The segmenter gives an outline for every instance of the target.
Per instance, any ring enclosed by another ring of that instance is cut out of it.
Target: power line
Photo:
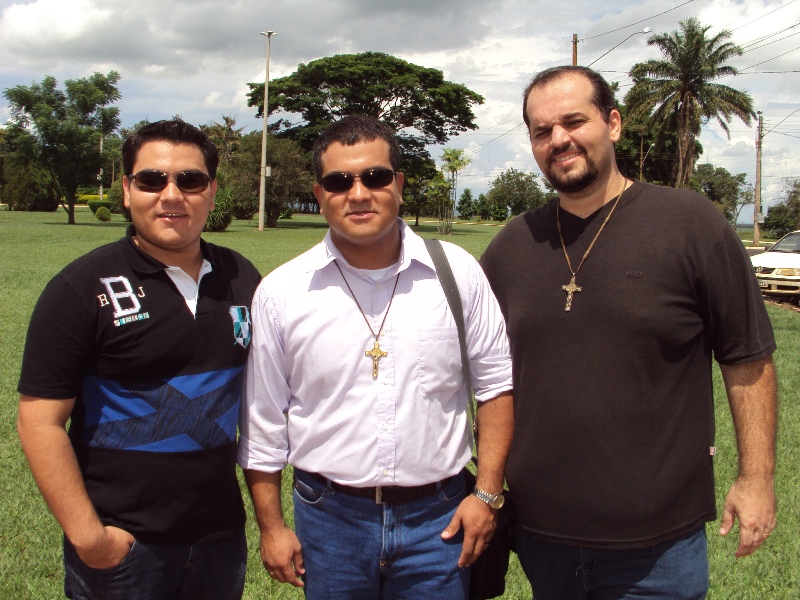
[[[791,0],[783,5],[755,19],[736,28],[730,31],[736,31],[753,23],[785,7],[790,5],[797,0]]]
[[[739,70],[742,71],[767,63],[780,57],[800,49],[800,45],[798,47],[761,62],[755,64],[744,68]]]
[[[578,41],[584,41],[604,36],[608,34],[616,32],[621,30],[626,29],[632,26],[640,24],[667,13],[673,11],[694,1],[695,0],[688,0],[682,4],[647,18],[631,24],[600,34],[583,38]]]
[[[800,34],[800,32],[796,32],[786,36],[782,38],[765,43],[758,46],[754,46],[744,51],[744,53],[763,48],[767,46],[784,40],[797,35]],[[800,24],[793,26],[795,27],[799,25]]]

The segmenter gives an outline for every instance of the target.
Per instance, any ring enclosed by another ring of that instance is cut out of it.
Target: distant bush
[[[79,196],[87,195],[91,195],[98,196],[98,185],[94,185],[92,186],[79,186],[76,191],[76,195]]]
[[[34,166],[20,166],[6,163],[5,168],[6,183],[3,187],[3,202],[8,204],[10,210],[40,212],[53,212],[59,207],[59,196],[51,177],[42,169]]]
[[[112,203],[111,209],[112,213],[122,214],[129,223],[131,221],[130,212],[125,208],[122,185],[122,180],[121,178],[114,181],[109,189],[108,196],[109,201]]]
[[[110,210],[105,206],[99,206],[94,212],[95,216],[99,221],[103,222],[107,222],[111,221],[112,217]]]
[[[114,205],[112,201],[106,197],[101,201],[99,200],[99,196],[94,196],[93,198],[85,196],[83,196],[79,199],[79,203],[83,198],[89,198],[86,202],[90,210],[94,213],[101,207],[104,207],[111,211]]]
[[[204,230],[206,232],[222,232],[226,229],[233,219],[233,215],[231,209],[231,189],[226,187],[218,189],[215,199],[215,209],[209,215]]]

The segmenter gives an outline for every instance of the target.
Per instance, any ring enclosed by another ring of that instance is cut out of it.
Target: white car
[[[794,231],[785,236],[764,252],[750,257],[752,262],[760,288],[765,295],[790,296],[800,299],[800,231]]]

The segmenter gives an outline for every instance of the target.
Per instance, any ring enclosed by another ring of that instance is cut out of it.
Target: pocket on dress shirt
[[[445,328],[432,328],[418,330],[418,370],[420,386],[426,398],[437,401],[448,401],[463,386],[463,377],[457,327],[447,327]]]

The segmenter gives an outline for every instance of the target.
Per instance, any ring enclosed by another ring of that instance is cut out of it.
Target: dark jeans
[[[296,533],[302,545],[306,573],[304,577],[306,598],[310,600],[415,600],[419,599],[464,600],[468,597],[469,569],[456,566],[462,550],[463,530],[446,542],[440,536],[466,494],[463,477],[455,477],[430,497],[401,504],[377,504],[372,500],[339,493],[300,470],[295,469],[294,501]]]
[[[126,558],[116,567],[105,569],[93,569],[85,565],[79,558],[70,542],[64,538],[65,591],[66,597],[78,600],[239,600],[243,592],[247,555],[245,534],[243,530],[240,534],[220,540],[187,546],[168,546],[149,544],[136,540]]]
[[[678,538],[648,547],[636,549],[603,549],[563,545],[540,541],[518,528],[517,533],[517,550],[521,565],[531,583],[536,600],[637,600],[641,599],[686,600],[701,600],[706,597],[709,584],[709,573],[705,527]]]

